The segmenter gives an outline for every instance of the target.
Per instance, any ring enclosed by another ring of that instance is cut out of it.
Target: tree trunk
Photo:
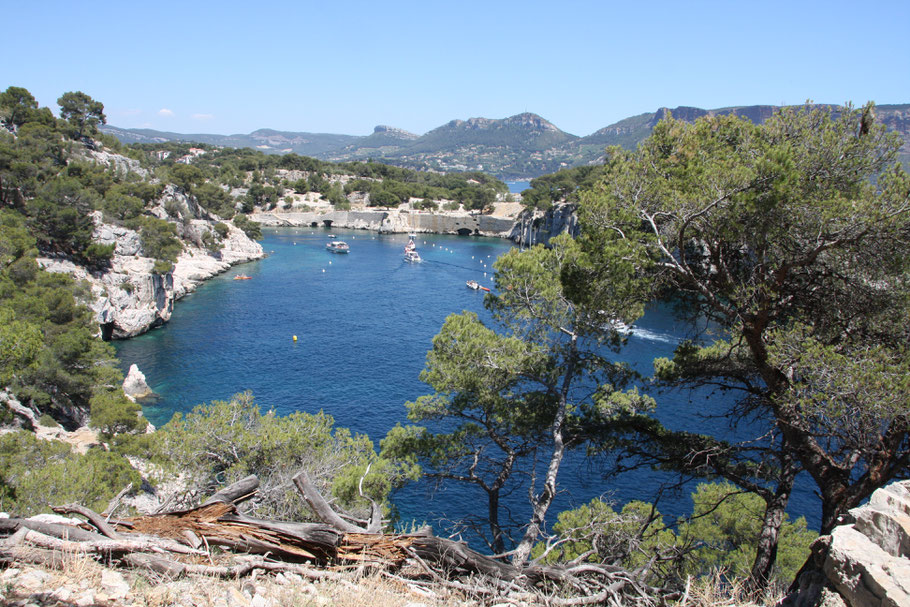
[[[747,583],[748,589],[755,593],[763,593],[770,582],[772,571],[776,561],[780,537],[780,531],[793,482],[791,478],[786,481],[782,481],[773,497],[767,503],[761,530],[758,540],[756,556]]]
[[[565,445],[563,433],[563,428],[567,414],[567,398],[569,387],[574,376],[577,359],[577,352],[576,348],[577,338],[573,333],[571,337],[570,351],[564,375],[552,431],[553,441],[553,449],[545,480],[544,487],[539,496],[532,500],[533,512],[528,526],[520,542],[516,548],[512,560],[512,564],[519,568],[523,567],[527,561],[534,543],[538,538],[548,509],[556,495],[556,482],[559,469],[565,453]]]
[[[496,488],[487,490],[488,496],[488,517],[490,529],[492,535],[491,546],[493,552],[497,554],[505,552],[503,532],[499,524],[498,516],[499,506],[499,489]]]
[[[746,583],[749,590],[755,594],[763,593],[767,588],[771,578],[772,571],[776,561],[780,537],[780,531],[791,494],[798,468],[785,438],[784,437],[781,448],[781,472],[775,492],[772,496],[763,495],[766,505],[762,526],[758,540],[756,554],[750,574]]]

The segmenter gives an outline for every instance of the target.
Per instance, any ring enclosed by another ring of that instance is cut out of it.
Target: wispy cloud
[[[169,109],[165,108],[163,108],[158,111],[158,115],[159,115],[163,117],[172,117],[175,115],[173,111]]]
[[[206,121],[211,120],[216,117],[212,114],[195,113],[191,116],[193,120]]]

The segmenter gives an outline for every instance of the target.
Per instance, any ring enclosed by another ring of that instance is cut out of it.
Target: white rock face
[[[191,243],[187,243],[172,272],[164,275],[153,273],[154,259],[142,256],[141,238],[137,232],[123,227],[102,223],[101,213],[94,213],[95,228],[94,239],[103,244],[115,244],[115,250],[109,269],[103,272],[92,272],[68,260],[40,257],[37,262],[47,271],[67,273],[90,284],[93,300],[89,302],[104,337],[114,339],[133,337],[169,321],[176,300],[195,289],[199,283],[226,270],[234,264],[263,258],[264,254],[261,245],[250,239],[240,230],[229,224],[229,232],[223,240],[221,250],[213,254]],[[210,231],[215,221],[197,219],[187,222],[199,234]]]
[[[146,382],[145,376],[138,368],[137,364],[132,364],[125,379],[122,386],[125,394],[133,399],[142,398],[152,394],[152,391]]]
[[[849,511],[855,522],[836,527],[830,536],[820,538],[813,548],[813,557],[816,568],[803,573],[799,580],[800,591],[789,596],[782,602],[783,606],[813,606],[832,603],[822,603],[820,598],[834,590],[848,607],[895,607],[910,606],[910,480],[893,483],[874,492],[868,504]]]
[[[104,164],[114,169],[123,174],[133,173],[145,179],[148,175],[148,171],[140,166],[140,161],[122,155],[101,150],[85,151],[85,155],[97,163]]]

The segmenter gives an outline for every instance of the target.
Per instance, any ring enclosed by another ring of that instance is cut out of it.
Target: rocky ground
[[[460,597],[436,595],[367,573],[353,573],[348,581],[311,581],[295,574],[253,577],[235,581],[200,577],[171,580],[139,573],[109,569],[83,557],[72,557],[59,569],[30,566],[8,568],[0,573],[0,605],[24,607],[306,607],[336,606],[341,607],[435,607],[470,604]]]

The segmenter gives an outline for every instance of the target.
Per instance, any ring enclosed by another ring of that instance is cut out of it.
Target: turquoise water
[[[124,369],[136,363],[159,398],[144,411],[156,426],[165,423],[175,411],[186,411],[199,404],[251,389],[262,409],[274,408],[280,413],[324,410],[335,418],[336,424],[370,436],[376,445],[394,424],[407,418],[404,403],[430,391],[418,380],[433,339],[448,314],[470,309],[486,319],[482,292],[466,289],[465,280],[472,279],[492,288],[492,262],[513,245],[505,240],[422,234],[417,240],[423,264],[404,263],[402,252],[408,236],[333,229],[331,233],[350,244],[350,254],[333,254],[325,250],[329,231],[322,229],[265,229],[262,243],[269,256],[264,260],[245,264],[209,281],[177,303],[171,322],[142,336],[115,344]],[[604,480],[601,474],[603,462],[571,454],[561,472],[561,493],[551,513],[577,505],[603,494],[621,503],[633,499],[651,500],[665,476],[653,471],[639,471]],[[398,492],[394,499],[403,519],[438,523],[439,519],[460,521],[485,509],[485,493],[454,484],[435,494],[422,482]],[[654,356],[669,356],[685,332],[666,307],[653,306],[635,328],[621,356],[648,375]],[[722,409],[724,396],[706,392],[660,394],[659,416],[675,429],[729,433],[726,420],[706,419],[703,413]],[[674,517],[692,510],[687,489],[664,494],[660,510]],[[517,490],[504,501],[518,521],[525,515],[526,489]],[[796,492],[791,512],[816,514],[807,491]],[[242,272],[253,280],[233,281],[232,277]]]

